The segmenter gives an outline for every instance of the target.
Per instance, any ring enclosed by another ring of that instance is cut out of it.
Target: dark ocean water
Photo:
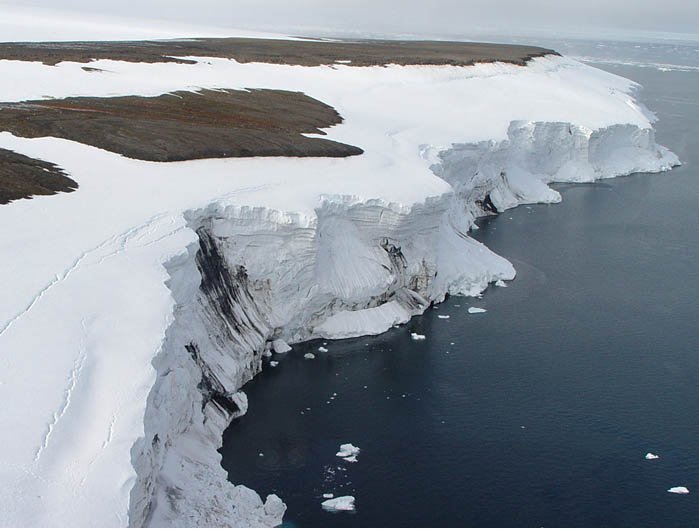
[[[234,483],[243,483],[264,495],[275,491],[287,504],[286,525],[309,526],[695,526],[699,523],[699,72],[604,64],[604,68],[644,84],[643,101],[659,115],[658,140],[679,155],[684,167],[659,175],[640,174],[594,184],[557,186],[565,198],[561,205],[522,207],[483,221],[474,236],[514,263],[519,275],[507,288],[489,288],[481,301],[452,297],[435,310],[381,336],[329,343],[330,353],[308,362],[302,353],[317,349],[319,342],[299,346],[245,387],[250,403],[249,414],[231,424],[224,437],[223,464]],[[322,492],[356,495],[356,513],[329,514],[320,508]],[[345,463],[333,455],[344,441],[362,447],[358,464]],[[685,497],[666,493],[671,486],[687,486],[693,493]],[[486,314],[470,315],[465,310],[472,305],[488,308]],[[425,342],[411,341],[410,331],[427,335]],[[648,450],[661,456],[655,461],[643,460]]]

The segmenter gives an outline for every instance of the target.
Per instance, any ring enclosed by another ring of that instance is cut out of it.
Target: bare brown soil
[[[342,157],[361,154],[362,150],[356,147],[320,138],[311,138],[301,135],[307,133],[325,134],[319,129],[342,123],[342,118],[333,108],[302,93],[277,90],[205,90],[198,92],[181,91],[155,97],[130,96],[105,98],[95,97],[79,97],[54,100],[42,100],[0,104],[0,130],[9,131],[15,135],[32,138],[50,136],[76,141],[141,160],[165,162],[210,158],[266,156],[319,157]]]
[[[35,159],[4,149],[0,149],[0,205],[23,198],[29,198],[33,195],[51,195],[61,192],[71,192],[78,188],[78,184],[67,176],[60,168],[51,163]]]
[[[524,65],[530,58],[557,53],[551,50],[531,46],[462,42],[432,41],[395,41],[373,40],[334,41],[302,40],[295,41],[283,40],[240,38],[207,38],[197,39],[116,42],[0,43],[0,59],[38,61],[51,65],[64,61],[87,63],[92,60],[109,59],[133,62],[193,62],[182,58],[187,56],[231,58],[243,63],[256,62],[312,66],[334,63],[338,61],[351,61],[351,66],[370,66],[391,64],[410,65],[448,65],[467,66],[475,63],[498,61]]]

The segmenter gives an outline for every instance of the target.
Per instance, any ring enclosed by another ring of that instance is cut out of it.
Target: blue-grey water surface
[[[658,140],[678,154],[684,167],[659,175],[640,174],[589,185],[561,185],[562,205],[522,207],[481,221],[475,237],[514,263],[519,276],[505,288],[490,287],[481,300],[454,297],[404,326],[377,337],[329,343],[330,352],[305,361],[303,353],[316,350],[320,341],[296,347],[245,387],[250,403],[249,413],[232,424],[224,435],[223,462],[231,480],[266,494],[276,492],[288,505],[285,524],[304,526],[697,526],[699,515],[699,72],[671,71],[605,64],[604,68],[644,84],[643,101],[659,115]],[[322,493],[356,496],[356,513],[331,514],[321,510]],[[362,448],[358,464],[347,463],[334,456],[340,443],[351,442]],[[671,486],[686,486],[693,492],[685,497],[665,492]],[[470,315],[465,311],[471,305],[487,308],[487,314]],[[427,335],[425,342],[411,341],[411,331]],[[647,451],[661,455],[657,461],[644,460]]]

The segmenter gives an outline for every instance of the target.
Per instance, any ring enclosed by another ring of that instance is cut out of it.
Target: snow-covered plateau
[[[51,137],[28,139],[0,132],[0,147],[60,165],[79,185],[78,191],[0,205],[0,399],[0,525],[64,526],[272,526],[280,523],[286,506],[275,495],[263,500],[246,486],[229,484],[217,450],[229,420],[246,412],[247,400],[240,388],[260,371],[272,342],[292,344],[314,338],[334,339],[382,332],[420,313],[449,294],[477,295],[491,283],[515,278],[513,265],[467,235],[477,217],[527,203],[560,201],[560,195],[546,185],[554,181],[585,182],[643,171],[665,171],[679,160],[654,140],[653,116],[636,100],[637,84],[561,56],[533,58],[526,67],[497,63],[468,66],[415,66],[355,67],[344,64],[310,67],[254,63],[199,57],[195,64],[95,61],[96,72],[67,61],[51,67],[40,63],[0,60],[0,102],[73,96],[158,95],[178,90],[208,88],[267,88],[299,91],[336,108],[345,121],[327,130],[328,138],[364,149],[364,154],[345,158],[232,158],[163,163],[139,161],[82,144]]]

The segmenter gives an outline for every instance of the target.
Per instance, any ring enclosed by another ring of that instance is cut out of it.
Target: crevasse
[[[286,506],[273,494],[263,501],[253,490],[229,483],[218,454],[222,433],[231,420],[247,411],[247,398],[239,389],[262,369],[262,358],[275,339],[295,343],[319,337],[330,339],[381,333],[443,300],[447,294],[477,295],[492,281],[513,279],[516,272],[510,263],[467,235],[477,217],[502,211],[523,203],[560,201],[560,195],[546,185],[551,182],[585,182],[642,171],[664,171],[679,163],[673,153],[655,143],[653,129],[621,124],[592,131],[566,122],[511,122],[506,140],[459,144],[440,150],[424,147],[424,153],[435,161],[432,171],[450,184],[452,191],[411,206],[347,196],[326,195],[312,217],[273,209],[214,204],[186,213],[187,226],[197,234],[198,242],[166,264],[175,305],[173,321],[154,363],[158,378],[150,393],[145,416],[145,434],[132,449],[132,461],[138,477],[131,493],[129,525],[165,525],[272,526],[280,523]]]

